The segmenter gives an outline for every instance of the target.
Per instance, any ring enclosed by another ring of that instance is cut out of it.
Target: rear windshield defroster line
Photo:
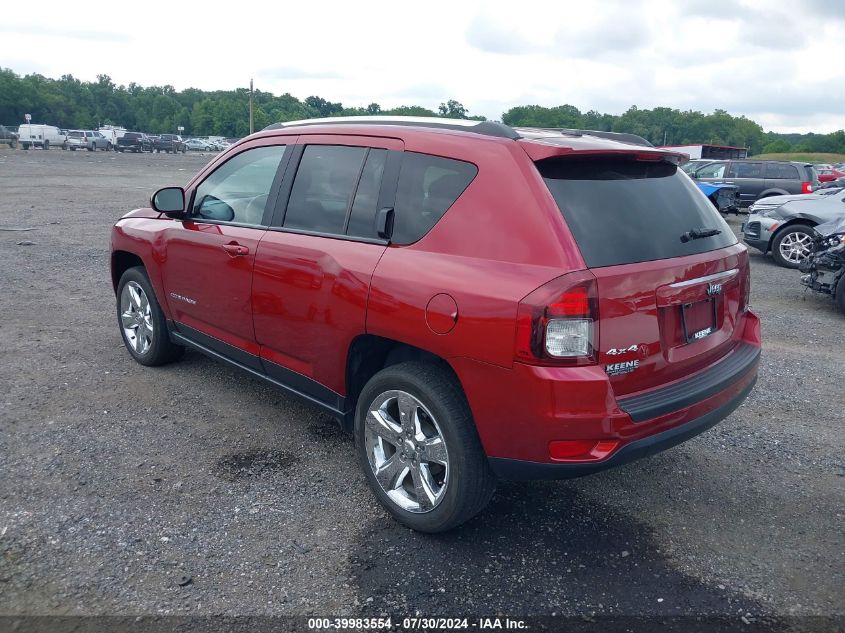
[[[727,247],[737,242],[733,232],[712,205],[689,178],[674,165],[666,162],[643,161],[615,158],[558,158],[541,161],[536,164],[577,242],[587,266],[591,268],[657,260],[701,253]],[[694,228],[720,229],[721,233],[705,238],[682,242],[679,237]]]

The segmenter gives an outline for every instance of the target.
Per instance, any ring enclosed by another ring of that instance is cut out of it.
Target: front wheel
[[[813,229],[809,225],[801,224],[796,224],[788,227],[776,235],[772,243],[772,255],[775,262],[784,267],[797,269],[802,261],[809,255],[813,242]]]
[[[357,456],[370,488],[380,502],[398,521],[415,530],[434,533],[449,530],[472,518],[486,506],[495,489],[495,481],[476,432],[469,406],[458,382],[446,369],[432,363],[406,362],[389,367],[376,374],[364,387],[358,401],[355,422],[355,440]]]
[[[182,355],[184,348],[171,342],[166,325],[166,319],[157,300],[144,268],[140,267],[133,267],[124,272],[118,285],[117,294],[117,314],[121,335],[128,351],[138,363],[148,366],[157,366],[176,360]]]

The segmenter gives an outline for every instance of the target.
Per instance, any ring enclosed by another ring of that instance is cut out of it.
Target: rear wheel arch
[[[349,413],[343,421],[343,425],[346,430],[351,431],[354,423],[354,413],[360,393],[369,380],[381,370],[391,366],[410,361],[426,362],[443,368],[461,391],[465,393],[457,375],[447,360],[433,353],[418,347],[395,340],[368,334],[357,336],[348,348],[345,377],[346,383],[346,402]]]
[[[789,195],[789,192],[783,189],[770,189],[765,191],[764,191],[759,195],[758,199],[761,199],[781,195]]]

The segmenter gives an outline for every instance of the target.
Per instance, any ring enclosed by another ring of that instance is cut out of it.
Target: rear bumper
[[[752,379],[738,394],[718,408],[698,418],[674,428],[628,443],[618,450],[608,458],[599,462],[571,463],[542,463],[503,458],[488,458],[490,465],[495,474],[502,479],[520,480],[537,479],[567,479],[591,474],[631,462],[657,453],[675,446],[709,429],[732,413],[746,398],[756,383],[756,370]]]
[[[514,364],[510,370],[465,360],[455,360],[452,364],[466,392],[481,442],[493,470],[503,478],[567,478],[603,470],[668,448],[706,430],[731,413],[748,395],[756,381],[760,355],[760,323],[753,313],[747,311],[736,329],[736,347],[705,369],[659,388],[624,396],[617,396],[602,366],[554,368]],[[589,442],[616,443],[616,447],[605,457],[594,454],[558,459],[551,457],[552,442],[558,449],[561,442]]]

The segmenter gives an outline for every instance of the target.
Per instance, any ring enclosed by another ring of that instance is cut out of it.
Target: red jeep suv
[[[715,209],[678,166],[683,155],[655,148],[634,135],[568,130],[514,129],[497,123],[438,119],[358,117],[276,124],[239,142],[210,162],[186,187],[167,187],[153,194],[150,207],[129,213],[113,227],[111,266],[120,331],[129,353],[144,366],[174,361],[187,346],[236,366],[322,408],[353,433],[360,465],[375,496],[400,522],[420,531],[444,531],[476,515],[489,501],[497,478],[564,478],[591,473],[666,449],[706,430],[730,414],[750,392],[756,380],[760,349],[760,321],[749,309],[749,263],[747,253]]]

